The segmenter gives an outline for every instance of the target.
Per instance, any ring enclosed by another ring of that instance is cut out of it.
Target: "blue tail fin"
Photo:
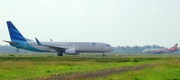
[[[16,28],[11,21],[7,21],[7,25],[8,27],[9,33],[11,40],[12,41],[17,40],[22,41],[26,41],[26,40],[23,36],[18,30],[17,28],[16,30]]]

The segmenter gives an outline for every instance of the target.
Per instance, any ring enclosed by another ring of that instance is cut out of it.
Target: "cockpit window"
[[[106,46],[110,46],[108,43]]]

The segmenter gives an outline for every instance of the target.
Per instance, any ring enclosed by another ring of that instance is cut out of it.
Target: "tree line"
[[[161,46],[157,45],[153,44],[155,45],[151,45],[139,46],[131,46],[133,47],[127,46],[119,46],[115,47],[115,50],[110,53],[125,53],[129,54],[134,53],[144,53],[142,51],[146,49],[165,49],[166,47]],[[177,52],[172,52],[175,53],[180,53],[180,51],[175,51]],[[180,48],[177,49],[180,50]]]
[[[128,53],[126,54],[137,53],[144,53],[142,51],[145,49],[152,49],[156,48],[160,49],[164,49],[165,47],[157,45],[147,45],[143,46],[131,46],[133,47],[129,46],[119,46],[115,47],[115,50],[109,53],[126,53],[124,54]],[[16,52],[17,48],[13,47],[14,46],[4,45],[0,45],[0,52]],[[32,51],[22,50],[24,49],[19,49],[19,52],[30,52]],[[180,51],[176,51],[175,53],[180,53]]]

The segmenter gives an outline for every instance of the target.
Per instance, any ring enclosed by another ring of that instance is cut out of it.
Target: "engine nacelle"
[[[70,55],[78,55],[79,53],[75,51],[77,50],[73,49],[67,49],[66,51],[65,49],[65,54]]]

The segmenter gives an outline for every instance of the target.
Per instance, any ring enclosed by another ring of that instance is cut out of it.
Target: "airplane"
[[[143,52],[148,53],[152,53],[157,54],[166,53],[178,51],[178,43],[176,43],[175,46],[169,49],[147,49],[143,50]]]
[[[115,49],[110,45],[106,43],[100,42],[56,42],[52,41],[40,42],[36,37],[35,40],[32,40],[24,37],[13,24],[11,21],[6,21],[9,32],[10,37],[11,41],[9,41],[3,40],[3,41],[8,43],[12,46],[16,47],[18,49],[23,49],[32,51],[43,52],[57,52],[57,56],[63,56],[63,53],[67,55],[78,55],[80,53],[104,53],[109,52]]]

